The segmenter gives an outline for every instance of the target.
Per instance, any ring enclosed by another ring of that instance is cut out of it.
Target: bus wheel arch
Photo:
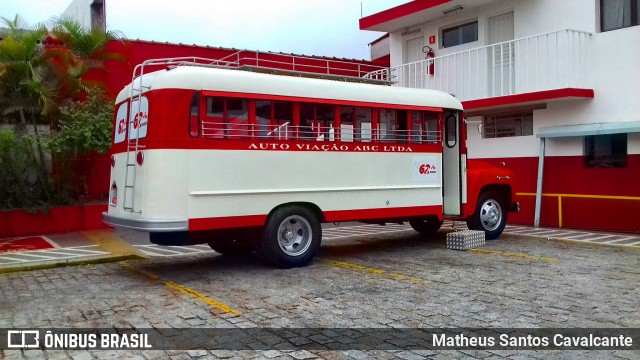
[[[271,263],[282,268],[299,267],[307,265],[314,257],[320,247],[322,232],[321,226],[322,218],[318,208],[304,203],[291,203],[278,206],[268,216],[261,241],[257,248],[258,252]]]
[[[510,192],[508,186],[497,185],[493,186],[485,186],[479,193],[474,211],[466,220],[468,228],[472,230],[484,231],[487,240],[497,239],[502,233],[506,225],[507,219],[508,205],[510,201]]]

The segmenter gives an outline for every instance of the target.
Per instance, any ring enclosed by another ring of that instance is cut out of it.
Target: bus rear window
[[[127,123],[128,113],[128,102],[123,102],[125,103],[120,104],[116,113],[115,123],[114,128],[115,133],[114,136],[114,142],[115,144],[123,142],[126,138]]]

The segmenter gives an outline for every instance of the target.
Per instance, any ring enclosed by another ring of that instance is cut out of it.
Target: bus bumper
[[[111,226],[131,229],[149,232],[163,232],[188,231],[188,219],[173,219],[169,220],[157,219],[133,219],[120,217],[111,215],[106,212],[102,213],[104,223]]]

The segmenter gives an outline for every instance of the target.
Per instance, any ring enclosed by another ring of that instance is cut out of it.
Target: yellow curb
[[[97,245],[105,251],[110,253],[115,256],[137,255],[140,258],[147,258],[147,256],[116,235],[113,230],[92,230],[81,232],[87,239]]]
[[[66,260],[43,262],[43,263],[27,265],[6,267],[0,267],[0,274],[26,271],[43,270],[61,267],[80,266],[84,265],[99,264],[124,261],[129,260],[138,260],[143,258],[135,254],[127,254],[129,255],[103,256],[93,259],[88,259]]]

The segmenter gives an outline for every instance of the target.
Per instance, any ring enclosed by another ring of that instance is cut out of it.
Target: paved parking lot
[[[389,232],[363,233],[348,229],[326,238],[318,257],[309,267],[294,269],[274,269],[254,258],[228,259],[212,251],[201,251],[179,256],[158,256],[143,260],[4,274],[0,274],[0,328],[132,328],[448,328],[452,327],[527,328],[625,327],[640,328],[640,286],[640,250],[633,247],[610,247],[507,236],[472,251],[447,251],[443,233],[426,241],[413,231],[400,228],[388,228]],[[177,358],[262,358],[295,359],[318,358],[517,358],[638,358],[638,353],[627,351],[545,351],[469,350],[437,352],[426,350],[332,351],[332,343],[328,341],[310,350],[297,350],[286,347],[255,351],[203,350],[181,351],[32,351],[5,350],[0,356],[9,359],[36,358]]]

